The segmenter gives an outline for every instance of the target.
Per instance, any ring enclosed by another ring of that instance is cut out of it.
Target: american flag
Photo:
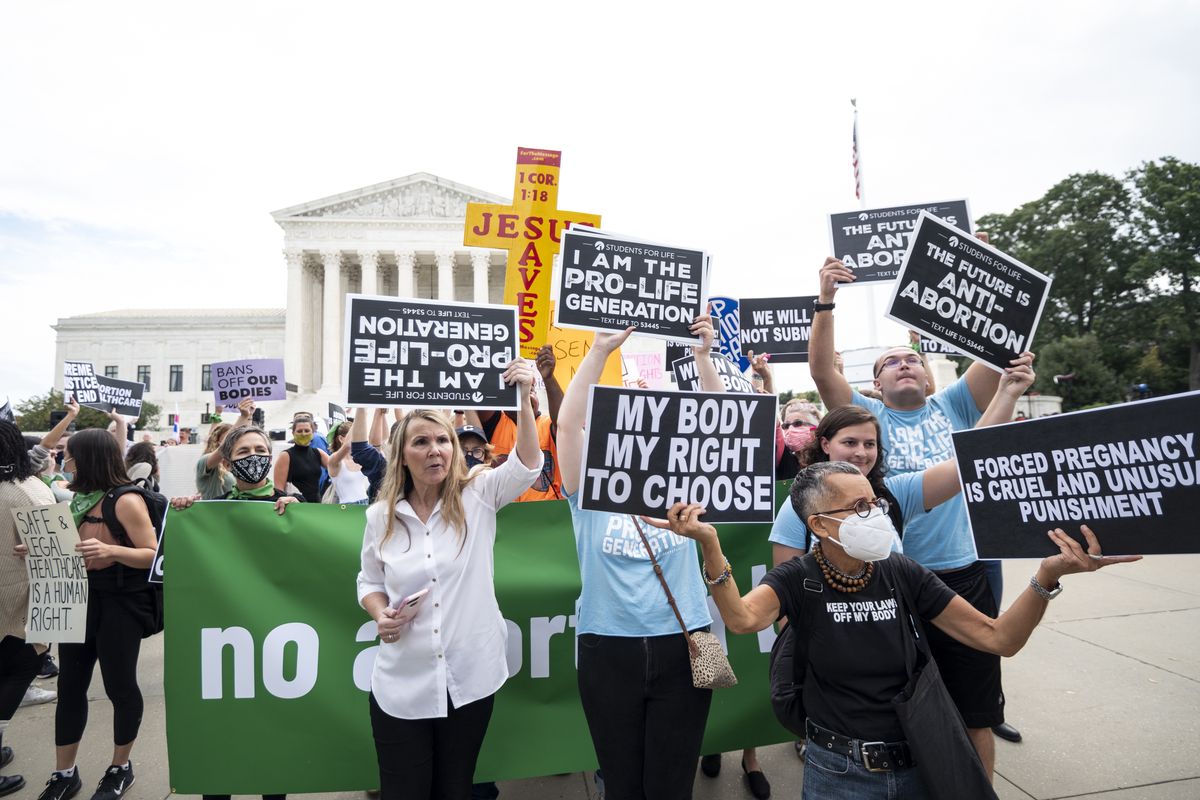
[[[851,99],[852,106],[855,108],[852,138],[852,162],[854,173],[856,199],[862,200],[862,181],[859,149],[857,131],[857,107],[855,99]]]

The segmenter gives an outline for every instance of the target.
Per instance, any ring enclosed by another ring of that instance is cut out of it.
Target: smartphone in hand
[[[406,624],[410,623],[417,613],[422,600],[430,592],[428,587],[399,600],[392,604],[393,608],[399,611],[397,618],[402,624]]]

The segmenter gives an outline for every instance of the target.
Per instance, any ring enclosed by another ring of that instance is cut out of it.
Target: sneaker
[[[59,674],[59,668],[51,654],[48,652],[44,655],[42,663],[37,676],[40,679],[47,679],[55,677]]]
[[[604,800],[605,796],[604,780],[600,769],[597,769],[594,774],[594,782],[596,789],[596,800]]]
[[[135,779],[131,761],[128,766],[124,767],[114,765],[109,767],[99,782],[91,800],[119,800],[134,783]]]
[[[20,703],[20,707],[42,704],[57,700],[57,691],[44,689],[31,685],[26,691],[23,698]]]
[[[57,772],[53,772],[38,800],[68,800],[76,795],[82,787],[82,783],[78,767],[71,777],[66,777]]]

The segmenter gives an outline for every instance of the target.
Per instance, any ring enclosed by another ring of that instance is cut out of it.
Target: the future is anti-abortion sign
[[[1200,460],[1197,455],[1200,426],[1200,391],[990,427],[954,432],[953,440],[971,525],[981,558],[1041,557],[1057,551],[1045,533],[1058,526],[1079,539],[1079,525],[1088,524],[1097,535],[1105,554],[1200,553],[1200,487]]]
[[[348,295],[346,301],[345,355],[343,373],[347,407],[412,406],[438,408],[464,408],[510,410],[517,408],[516,387],[505,384],[502,374],[517,353],[517,310],[510,306],[412,300],[407,298]]]
[[[998,371],[1011,367],[1011,361],[1030,348],[1051,286],[1051,278],[927,213],[921,212],[904,264],[896,280],[887,317],[931,339],[935,339]]]
[[[830,214],[830,230],[831,252],[855,273],[856,280],[853,285],[894,280],[901,265],[920,214],[925,211],[968,233],[972,231],[967,200],[952,201],[843,212]]]
[[[775,460],[774,441],[776,398],[771,395],[667,392],[594,386],[590,389],[586,446],[580,483],[579,508],[660,517],[676,502],[697,503],[706,506],[705,522],[771,522],[774,518],[773,488]]]

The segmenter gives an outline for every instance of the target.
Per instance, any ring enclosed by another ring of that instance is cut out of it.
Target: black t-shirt
[[[289,455],[289,467],[287,480],[295,486],[306,502],[319,503],[321,498],[319,488],[322,465],[320,454],[317,448],[310,446],[294,445],[286,451]]]
[[[929,620],[940,614],[955,595],[930,571],[903,555],[893,553],[886,561],[878,564],[872,581],[860,593],[840,593],[823,582],[820,594],[803,589],[804,571],[797,558],[779,565],[765,575],[761,582],[774,590],[780,601],[781,615],[796,623],[802,620],[801,603],[815,603],[812,632],[796,629],[796,636],[809,636],[809,665],[804,681],[804,705],[809,718],[819,726],[850,737],[868,740],[897,741],[905,738],[891,703],[907,682],[903,636],[910,635],[902,626],[895,601],[880,571],[887,568],[891,581],[899,585],[909,604],[921,619]]]

